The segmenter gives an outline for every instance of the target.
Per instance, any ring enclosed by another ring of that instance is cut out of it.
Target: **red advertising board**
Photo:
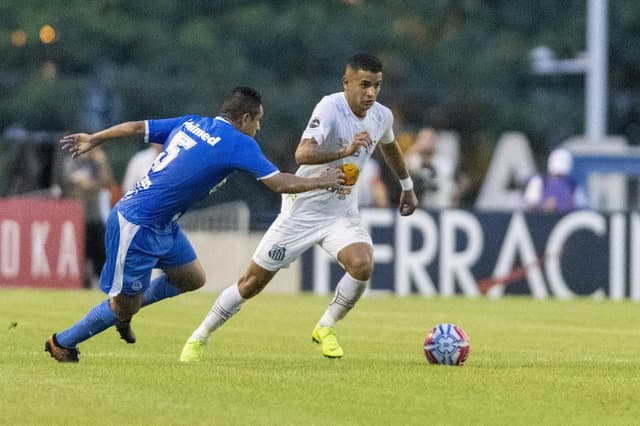
[[[84,208],[81,202],[73,200],[56,200],[32,198],[9,198],[0,200],[0,287],[78,288],[82,287],[84,263]]]

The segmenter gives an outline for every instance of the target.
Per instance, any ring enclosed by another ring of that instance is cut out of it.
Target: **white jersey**
[[[377,102],[368,110],[364,118],[357,117],[350,108],[343,92],[339,92],[324,97],[315,107],[310,120],[302,136],[303,139],[312,138],[320,145],[336,151],[351,144],[355,134],[366,130],[374,142],[369,149],[362,148],[351,156],[323,164],[300,166],[296,173],[299,177],[316,177],[329,167],[341,168],[346,176],[346,184],[325,189],[320,189],[297,194],[283,194],[281,214],[294,217],[298,220],[320,221],[358,214],[357,189],[358,176],[378,143],[393,143],[395,139],[392,127],[393,117],[390,109]]]

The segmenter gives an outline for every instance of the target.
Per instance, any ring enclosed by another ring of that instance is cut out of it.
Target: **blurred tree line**
[[[0,132],[17,123],[28,130],[91,131],[125,120],[166,117],[188,113],[215,114],[224,91],[235,85],[251,85],[262,91],[266,114],[258,138],[270,158],[283,170],[294,171],[293,152],[313,106],[323,95],[340,90],[345,59],[360,50],[377,54],[385,63],[384,85],[380,100],[396,112],[396,131],[414,132],[424,126],[458,131],[461,139],[463,167],[479,181],[487,165],[493,144],[504,130],[524,131],[541,157],[568,136],[583,133],[584,106],[584,75],[539,76],[532,74],[529,53],[537,45],[547,45],[561,57],[571,57],[586,49],[586,0],[536,0],[315,0],[228,1],[216,0],[120,0],[70,1],[3,0],[0,7]],[[640,141],[639,87],[640,77],[640,2],[633,0],[609,1],[609,134],[624,134],[634,145]],[[277,208],[277,197],[241,178],[229,185],[228,197],[247,197]],[[107,146],[116,176],[121,178],[127,159],[140,146],[120,143]],[[53,40],[41,39],[44,24],[56,31]]]

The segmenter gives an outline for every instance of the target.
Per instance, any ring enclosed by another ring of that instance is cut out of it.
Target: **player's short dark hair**
[[[243,86],[239,86],[230,90],[226,95],[224,99],[220,113],[225,116],[233,120],[240,120],[245,113],[249,113],[251,117],[255,117],[259,113],[262,102],[261,96],[257,90],[250,87]]]
[[[378,73],[383,71],[383,66],[381,60],[375,56],[370,54],[364,53],[358,53],[349,58],[347,62],[347,66],[355,70],[362,70],[371,72]]]

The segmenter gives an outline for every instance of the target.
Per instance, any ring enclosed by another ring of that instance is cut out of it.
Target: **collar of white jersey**
[[[374,107],[377,102],[378,101],[374,101],[374,105],[366,111],[365,112],[365,116],[361,117],[355,114],[355,113],[351,108],[346,97],[346,93],[344,91],[342,92],[337,92],[342,94],[341,99],[346,107],[346,115],[348,115],[352,117],[361,122],[365,120],[370,110]]]

